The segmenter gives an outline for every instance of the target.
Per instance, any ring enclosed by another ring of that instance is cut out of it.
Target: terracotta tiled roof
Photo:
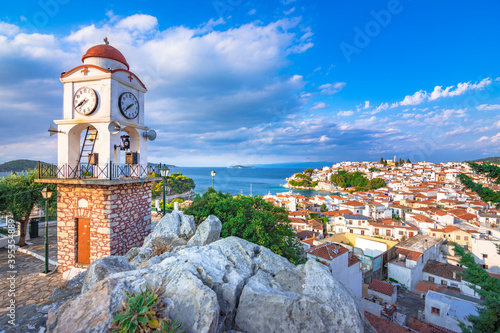
[[[423,272],[439,276],[447,279],[454,280],[460,282],[461,278],[459,274],[464,272],[464,268],[457,266],[449,264],[442,263],[434,260],[429,260],[425,266]],[[455,273],[455,278],[454,275],[454,271]]]
[[[357,201],[356,201],[352,200],[354,201],[349,201],[341,204],[344,205],[356,207],[359,206],[364,206],[364,203]]]
[[[438,292],[442,289],[441,286],[429,282],[423,281],[419,281],[413,292],[417,294],[426,294],[428,290],[430,290]]]
[[[454,333],[456,332],[443,327],[428,322],[424,322],[419,320],[414,317],[412,317],[409,322],[408,327],[415,331],[419,332],[420,333]]]
[[[302,242],[307,244],[311,246],[315,245],[314,244],[315,237],[312,237],[307,239],[301,240]]]
[[[389,283],[374,279],[370,285],[369,284],[368,289],[370,289],[384,294],[390,296],[393,294],[395,286]]]
[[[129,66],[125,58],[121,52],[115,48],[109,45],[105,44],[100,44],[102,45],[97,45],[90,48],[87,51],[82,57],[82,63],[86,58],[93,57],[107,58],[123,63],[129,70]]]
[[[348,252],[349,251],[345,248],[339,245],[333,244],[326,244],[326,243],[321,245],[315,246],[305,251],[305,252],[313,255],[328,260],[332,260],[341,255]]]
[[[443,228],[445,233],[448,233],[460,230],[459,228],[452,226],[446,226]]]
[[[331,211],[321,213],[321,215],[326,216],[332,216],[334,217],[343,215],[347,214],[351,214],[354,213],[350,210],[344,209],[345,210]]]
[[[369,312],[365,311],[364,313],[365,317],[373,327],[378,333],[404,333],[411,332],[411,330],[395,323],[389,320],[375,315]]]
[[[348,265],[349,267],[361,261],[358,256],[357,256],[353,254],[349,256],[348,261]]]
[[[293,218],[289,218],[289,221],[295,223],[307,223],[305,219],[292,217]]]
[[[308,230],[304,230],[297,233],[296,233],[295,237],[299,239],[300,240],[304,240],[309,238],[316,237],[320,234],[319,233],[312,231]]]
[[[398,248],[396,251],[397,254],[401,254],[406,256],[406,258],[413,261],[417,261],[422,255],[422,253],[402,248]]]

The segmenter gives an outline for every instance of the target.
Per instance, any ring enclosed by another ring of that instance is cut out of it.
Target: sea
[[[303,172],[305,167],[294,167],[272,168],[263,167],[249,168],[231,168],[217,167],[213,168],[203,167],[180,167],[178,168],[171,168],[171,173],[176,172],[180,172],[184,175],[193,179],[196,185],[194,192],[202,194],[212,185],[211,171],[214,170],[216,173],[214,180],[214,187],[216,191],[220,191],[234,195],[240,194],[247,195],[258,195],[262,196],[269,193],[274,194],[282,192],[287,192],[290,190],[281,185],[286,184],[286,178],[292,176],[294,173]],[[330,194],[327,192],[319,191],[294,189],[293,193],[301,194],[306,196],[323,195]]]
[[[282,192],[287,192],[290,190],[280,185],[286,184],[286,178],[291,176],[295,173],[304,171],[307,167],[265,167],[245,168],[207,167],[179,167],[171,168],[170,173],[180,172],[184,175],[193,179],[196,186],[193,192],[201,194],[205,192],[212,184],[211,170],[216,172],[214,183],[215,190],[234,195],[240,194],[247,195],[258,195],[262,196],[269,193],[274,194]],[[294,189],[293,193],[309,196],[330,194],[327,192],[319,191]],[[8,175],[10,173],[0,172],[0,177]],[[319,167],[315,165],[311,167]]]

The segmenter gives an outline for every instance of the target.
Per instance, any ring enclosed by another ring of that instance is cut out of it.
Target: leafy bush
[[[460,174],[458,177],[463,185],[468,188],[475,192],[486,202],[493,202],[498,207],[500,207],[500,192],[497,192],[488,187],[484,187],[483,185],[475,183],[472,178],[464,174]]]
[[[340,170],[337,174],[332,174],[330,181],[342,188],[355,187],[357,191],[371,190],[386,186],[386,182],[380,178],[376,178],[369,180],[360,172],[349,173],[344,170]]]
[[[127,302],[123,302],[124,310],[113,318],[113,323],[114,327],[113,332],[122,333],[147,332],[160,332],[171,333],[178,332],[182,325],[182,321],[178,326],[176,319],[172,322],[170,319],[166,319],[159,321],[158,313],[162,309],[160,304],[158,304],[158,298],[156,294],[157,290],[146,285],[146,288],[138,293],[125,292],[128,298]]]
[[[217,192],[211,188],[201,196],[198,194],[193,201],[193,203],[184,213],[194,216],[196,223],[200,223],[204,219],[210,215],[214,215],[218,217],[222,224],[221,237],[235,236],[268,248],[273,252],[286,258],[293,263],[297,264],[301,262],[303,249],[299,242],[294,237],[294,232],[289,223],[288,214],[284,208],[275,206],[267,202],[260,197],[250,197],[240,196],[234,197],[228,193]]]
[[[167,195],[174,194],[179,194],[187,192],[195,188],[194,180],[188,177],[184,176],[179,172],[175,173],[168,175],[166,185]],[[152,198],[157,198],[163,194],[163,180],[158,182],[153,185],[152,194]],[[155,173],[151,173],[150,176],[155,177],[159,177],[159,175]]]

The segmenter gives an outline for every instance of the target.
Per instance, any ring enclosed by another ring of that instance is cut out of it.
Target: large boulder
[[[182,237],[187,238],[192,236],[195,232],[195,226],[194,217],[190,215],[185,215],[181,212],[177,211],[173,211],[172,213],[166,215],[158,222],[153,230],[146,238],[144,242],[145,246],[151,242],[153,238],[162,237],[167,237],[171,238],[184,236]]]
[[[202,246],[207,245],[216,241],[220,238],[220,234],[222,229],[222,224],[220,220],[216,216],[210,215],[200,224],[196,230],[195,235],[188,241],[187,246]]]
[[[84,279],[81,292],[84,293],[91,289],[96,283],[102,280],[111,274],[125,271],[129,271],[135,269],[129,263],[126,257],[122,256],[108,256],[96,260],[91,263],[88,268]]]
[[[182,247],[188,244],[186,240],[194,235],[195,231],[195,226],[194,217],[189,215],[185,215],[181,212],[177,211],[171,213],[164,216],[156,225],[151,233],[144,240],[143,246],[133,248],[124,256],[129,260],[131,265],[137,268],[144,268],[149,266],[152,262],[155,263],[159,260],[154,258],[166,252],[172,252],[178,247]]]
[[[67,302],[56,310],[50,312],[47,326],[50,332],[107,332],[115,316],[122,311],[122,301],[126,299],[125,291],[136,292],[149,286],[158,290],[158,299],[167,306],[165,315],[183,322],[182,329],[186,332],[221,332],[235,330],[245,332],[297,332],[315,330],[321,332],[343,331],[348,332],[363,332],[363,326],[360,313],[350,293],[331,274],[326,267],[312,260],[304,265],[295,266],[282,257],[274,254],[268,249],[235,237],[229,237],[204,246],[183,247],[173,252],[160,256],[146,268],[111,274],[95,284],[86,292]]]

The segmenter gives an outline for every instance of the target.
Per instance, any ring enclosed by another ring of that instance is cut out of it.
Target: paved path
[[[16,308],[30,304],[39,304],[46,300],[51,292],[63,283],[62,274],[56,272],[47,275],[43,273],[45,264],[44,262],[22,252],[16,251],[15,256],[15,270],[10,269],[8,261],[8,250],[3,248],[0,251],[0,316],[9,311],[8,307],[12,299],[15,300]],[[40,237],[27,241],[32,244],[23,248],[44,256],[44,228],[40,227]],[[51,226],[49,229],[49,258],[57,263],[56,226]],[[14,284],[15,292],[15,296],[9,296],[10,284],[10,275],[15,275]],[[54,270],[55,266],[49,265],[49,270]],[[14,274],[8,272],[18,271]]]

